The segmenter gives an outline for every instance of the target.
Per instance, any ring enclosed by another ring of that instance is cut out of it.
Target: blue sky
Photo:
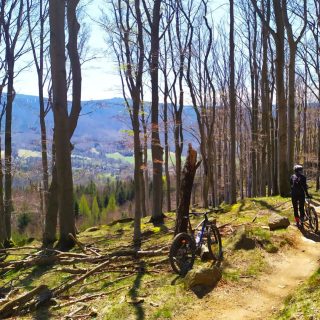
[[[89,42],[90,49],[93,55],[98,57],[83,66],[82,75],[83,81],[82,100],[105,99],[122,96],[121,83],[114,57],[110,53],[106,53],[107,46],[104,32],[94,21],[90,20],[91,36]],[[26,70],[16,78],[15,87],[16,92],[23,94],[37,95],[37,81],[35,69],[31,67],[30,69]],[[214,15],[215,22],[226,16],[228,8],[228,0],[211,0],[210,7],[215,10]],[[87,10],[87,14],[94,19],[98,20],[100,15],[101,9],[107,1],[105,0],[93,0]],[[18,67],[25,62],[20,61],[17,67]],[[27,58],[32,60],[31,56]]]

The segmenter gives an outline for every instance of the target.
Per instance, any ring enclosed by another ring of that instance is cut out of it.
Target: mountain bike
[[[315,233],[319,232],[318,231],[318,218],[317,213],[314,207],[312,206],[310,198],[306,198],[305,205],[305,215],[303,225],[307,222],[307,225],[310,230]]]
[[[208,220],[208,214],[214,211],[207,211],[203,213],[190,212],[189,215],[183,218],[188,219],[188,232],[183,232],[176,235],[170,248],[169,259],[172,269],[180,275],[184,276],[193,266],[195,258],[196,252],[201,251],[201,247],[206,244],[207,246],[210,258],[215,261],[220,261],[223,256],[221,238],[218,227],[216,225],[216,220],[212,221]],[[196,216],[203,215],[203,219],[193,230],[189,217],[191,213]]]

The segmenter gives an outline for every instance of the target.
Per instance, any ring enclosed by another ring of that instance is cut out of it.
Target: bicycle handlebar
[[[215,211],[213,210],[207,210],[209,211],[201,212],[189,212],[189,214],[192,214],[196,216],[205,215],[210,214],[208,213],[212,213]]]

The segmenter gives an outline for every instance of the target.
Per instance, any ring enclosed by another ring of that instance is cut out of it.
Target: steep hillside
[[[1,264],[0,296],[9,301],[45,283],[55,296],[51,303],[32,311],[35,306],[31,301],[29,312],[27,302],[23,307],[24,313],[19,312],[19,319],[44,318],[59,319],[67,315],[85,319],[195,319],[201,315],[201,319],[240,319],[272,319],[282,308],[287,296],[296,292],[301,282],[316,270],[317,261],[320,257],[319,245],[315,242],[308,242],[298,229],[293,226],[283,230],[269,231],[267,226],[268,218],[273,212],[292,218],[291,201],[278,197],[246,200],[232,207],[222,207],[223,213],[215,214],[222,234],[224,253],[224,259],[222,265],[222,279],[217,286],[201,296],[184,288],[184,279],[173,273],[167,259],[168,250],[172,240],[174,224],[174,214],[168,212],[164,227],[154,228],[145,217],[142,224],[143,240],[141,252],[131,257],[132,221],[117,221],[109,225],[92,228],[78,235],[78,239],[83,245],[66,254],[57,252],[53,255],[46,256],[39,248],[39,243],[34,242],[25,247],[14,249]],[[234,241],[243,230],[254,245],[249,247],[235,248]],[[205,265],[210,266],[210,262],[202,262],[197,257],[195,268]],[[317,273],[310,282],[315,291],[318,277]],[[50,266],[40,266],[42,259],[50,259]],[[196,224],[199,218],[192,218],[192,224]],[[303,272],[298,270],[308,263]],[[236,318],[231,311],[238,312]],[[6,298],[7,294],[11,289],[10,297]],[[312,319],[308,317],[295,319]],[[318,315],[314,312],[307,315]],[[240,309],[244,316],[240,317]],[[310,290],[305,287],[300,290]]]

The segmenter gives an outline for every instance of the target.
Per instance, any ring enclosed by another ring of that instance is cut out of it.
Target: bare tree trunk
[[[11,51],[7,56],[8,70],[8,87],[6,108],[5,123],[5,170],[4,168],[5,188],[4,204],[5,212],[6,224],[7,242],[9,242],[11,237],[11,214],[13,209],[12,198],[12,114],[13,102],[15,94],[13,86],[14,76],[14,57]]]
[[[0,159],[0,247],[1,247],[5,244],[8,239],[6,227],[6,223],[4,207],[3,196],[3,174],[2,163],[2,159]],[[0,131],[1,133],[2,115],[3,115],[2,113],[0,120]],[[2,150],[1,143],[1,135],[0,137],[0,155]],[[2,91],[0,94],[2,97]]]
[[[193,184],[196,171],[200,163],[197,164],[197,153],[192,147],[190,143],[187,157],[183,171],[182,176],[179,206],[177,213],[175,229],[175,235],[181,232],[187,232],[188,220],[184,217],[188,216],[189,212],[190,202]]]
[[[52,180],[48,192],[49,196],[48,197],[48,205],[45,218],[45,224],[43,238],[43,247],[52,247],[56,240],[56,236],[57,222],[59,206],[58,201],[58,183],[57,170],[55,162],[52,169]],[[55,158],[55,153],[53,153],[53,157]]]
[[[75,219],[73,209],[73,188],[71,158],[70,135],[70,128],[68,116],[67,101],[67,84],[66,77],[65,54],[65,0],[50,0],[49,12],[50,20],[50,41],[51,49],[50,53],[51,59],[52,84],[53,92],[53,107],[55,130],[54,136],[55,140],[58,193],[58,198],[60,227],[59,248],[63,250],[67,250],[73,246],[74,242],[69,236],[70,233],[75,236],[76,232],[75,227]],[[69,12],[71,10],[76,8],[77,0],[74,8],[68,8],[68,15],[68,19],[75,16],[75,12]],[[72,41],[69,37],[69,43]]]
[[[40,83],[42,83],[42,78],[40,78],[39,81],[39,95],[40,115],[40,119],[41,141],[41,151],[42,159],[43,181],[43,199],[44,213],[46,213],[48,208],[48,200],[49,180],[48,165],[47,144],[47,134],[46,132],[45,113],[44,98],[43,93],[43,89],[42,85],[40,88]]]
[[[174,129],[175,143],[176,165],[176,206],[178,209],[180,200],[179,198],[180,192],[181,174],[182,166],[181,157],[183,149],[182,118],[182,113],[184,105],[184,91],[183,87],[184,71],[185,67],[184,63],[185,57],[185,51],[182,45],[181,40],[181,35],[179,13],[176,13],[176,23],[177,35],[179,54],[179,75],[178,79],[179,87],[179,107],[175,111],[175,125]]]
[[[23,43],[18,51],[16,47],[19,39],[21,41],[20,36],[24,20],[24,2],[21,0],[16,0],[9,5],[6,13],[6,1],[2,1],[1,6],[1,22],[2,26],[1,35],[3,36],[5,43],[5,58],[7,86],[7,95],[5,121],[5,152],[4,175],[4,206],[6,229],[6,235],[7,237],[5,245],[10,245],[11,231],[11,214],[13,209],[12,198],[12,111],[15,94],[14,88],[15,68],[15,63],[18,58],[21,57],[24,45]],[[6,85],[4,81],[2,85]]]
[[[288,157],[288,167],[291,168],[293,167],[294,159],[295,133],[295,96],[296,87],[295,83],[296,63],[296,57],[297,47],[305,31],[307,24],[307,1],[305,0],[303,2],[304,7],[303,18],[304,23],[300,32],[296,40],[294,38],[292,26],[289,20],[288,15],[287,2],[286,0],[282,0],[282,4],[283,16],[284,24],[287,32],[287,36],[289,45],[289,51],[290,59],[289,57],[288,80],[288,147],[287,153]]]
[[[165,166],[166,186],[166,193],[167,207],[167,211],[170,212],[171,210],[171,185],[170,181],[169,162],[169,143],[168,134],[169,136],[168,129],[168,103],[167,99],[168,95],[168,87],[167,76],[164,81],[165,81],[164,96],[164,107],[163,105],[164,111],[164,130],[165,150]],[[164,74],[166,75],[166,68],[165,66]]]
[[[171,52],[173,55],[171,36],[170,29],[169,27],[168,33],[170,45],[168,43],[166,34],[164,34],[163,40],[164,38],[163,59],[163,63],[162,61],[163,66],[162,70],[164,78],[163,107],[164,136],[165,152],[165,158],[164,162],[165,166],[166,188],[166,197],[167,211],[170,212],[171,210],[171,184],[169,166],[169,154],[170,150],[169,139],[169,133],[168,110],[168,106],[169,88],[168,79],[169,75],[168,64],[168,52],[171,48]],[[170,21],[167,16],[163,24],[167,25]]]
[[[80,29],[80,25],[77,19],[77,7],[80,1],[81,0],[67,0],[67,15],[68,33],[69,37],[67,47],[69,57],[70,61],[72,78],[72,106],[70,114],[68,118],[69,126],[69,140],[71,139],[74,132],[77,126],[78,121],[81,108],[82,77],[81,70],[81,66],[79,54],[78,49],[78,34]]]
[[[180,129],[182,126],[181,112],[177,111],[179,112],[175,112],[175,126],[174,130],[175,144],[175,148],[176,168],[176,199],[177,209],[179,206],[179,201],[180,201],[179,197],[180,193],[181,173],[181,169],[182,165],[181,158],[182,151],[181,147],[180,134]],[[181,102],[181,95],[180,97],[180,104]]]
[[[163,150],[163,149],[160,143],[159,126],[159,94],[158,96],[159,88],[158,66],[159,64],[159,44],[160,40],[159,33],[160,18],[161,16],[160,9],[162,0],[155,0],[153,4],[153,10],[151,30],[151,62],[150,66],[151,70],[151,86],[152,96],[151,115],[152,137],[151,146],[153,166],[153,196],[152,218],[152,222],[156,224],[163,223],[162,202],[163,183],[162,180]]]
[[[230,133],[230,173],[229,177],[233,179],[233,181],[230,181],[230,196],[229,203],[233,204],[237,202],[236,191],[237,176],[236,173],[236,140],[235,129],[236,123],[235,119],[236,111],[236,102],[235,79],[235,65],[234,50],[235,46],[234,41],[234,1],[230,0],[230,40],[229,38],[230,44],[230,83],[229,92],[230,114],[230,121],[229,125]]]
[[[147,133],[147,128],[145,125],[144,130],[144,148],[143,146],[144,154],[144,181],[145,197],[145,201],[146,215],[150,214],[149,213],[150,208],[149,199],[149,179],[148,160],[148,143],[147,138],[148,140]]]
[[[320,188],[320,119],[318,119],[317,124],[317,172],[316,187],[317,192]]]
[[[144,111],[143,101],[142,100],[141,105],[141,123],[143,130],[144,138],[143,153],[142,150],[140,151],[141,155],[141,160],[140,158],[142,170],[140,170],[140,174],[141,176],[140,180],[141,200],[141,204],[142,216],[145,217],[147,216],[147,202],[148,190],[145,185],[145,175],[146,175],[148,171],[147,146],[147,128]],[[141,150],[141,144],[140,139],[139,137],[140,148]],[[143,100],[143,96],[141,99]]]
[[[33,33],[35,26],[31,24],[32,6],[32,2],[29,0],[27,0],[27,13],[29,38],[33,55],[33,59],[36,67],[38,80],[39,105],[41,140],[41,147],[43,183],[43,192],[42,203],[44,216],[45,216],[48,208],[48,199],[49,179],[48,166],[47,143],[47,138],[45,117],[46,115],[44,97],[44,62],[45,48],[44,44],[45,40],[45,23],[47,19],[48,7],[47,8],[48,1],[40,1],[38,5],[39,12],[35,12],[35,14],[39,13],[39,20],[35,23],[39,25],[40,31],[39,38],[39,47],[36,48],[36,45],[34,41]],[[38,55],[36,49],[38,48]]]
[[[142,167],[141,154],[140,134],[139,117],[140,94],[138,90],[136,93],[136,98],[133,102],[133,118],[132,125],[133,123],[134,140],[134,155],[135,161],[134,168],[135,190],[135,203],[134,226],[134,243],[136,247],[140,247],[141,235],[141,205],[142,199],[141,186],[142,188],[141,181],[141,165]]]
[[[283,15],[282,8],[278,0],[273,0],[277,30],[277,32],[274,37],[276,46],[276,85],[278,112],[278,167],[279,185],[279,189],[281,196],[287,196],[290,194],[288,177],[289,175],[288,165],[287,148],[288,143],[287,140],[287,107],[285,89],[284,73],[285,61],[284,45],[285,37]]]
[[[290,53],[289,69],[288,80],[288,167],[291,168],[293,167],[294,157],[295,133],[295,88],[295,71],[296,73],[295,65],[296,47],[295,43],[289,43]]]
[[[269,92],[268,69],[268,42],[269,34],[268,29],[263,23],[262,28],[262,45],[263,49],[262,60],[261,83],[261,94],[262,116],[262,133],[262,142],[261,167],[266,169],[261,170],[261,188],[260,195],[265,197],[266,193],[266,185],[268,185],[268,195],[271,195],[270,191],[271,185],[269,177],[269,173],[271,172],[270,163],[269,156],[270,158],[269,135],[270,137],[269,110]],[[265,17],[268,24],[270,20],[270,0],[267,0],[264,4],[266,7],[263,12],[264,17]]]
[[[143,27],[141,17],[140,4],[140,0],[135,0],[135,11],[137,18],[137,23],[138,31],[137,38],[139,47],[138,48],[139,52],[138,57],[138,71],[136,77],[136,83],[133,87],[132,91],[133,103],[133,111],[132,122],[134,134],[134,154],[135,158],[134,173],[135,180],[137,181],[135,184],[135,204],[134,227],[134,233],[133,240],[135,247],[139,248],[141,244],[141,202],[142,198],[141,189],[143,188],[143,184],[139,183],[141,182],[140,177],[142,173],[142,157],[140,137],[139,110],[140,111],[139,107],[141,103],[140,96],[142,88],[143,60],[144,56]],[[129,63],[130,59],[127,51],[127,60]],[[132,77],[129,81],[133,82]],[[145,130],[145,139],[147,138]],[[130,72],[130,78],[132,75]],[[146,145],[146,139],[145,142]]]
[[[251,100],[252,110],[251,133],[251,168],[252,172],[251,175],[252,197],[256,197],[258,193],[258,175],[259,171],[257,170],[258,156],[259,155],[258,148],[258,99],[257,85],[258,87],[257,79],[258,75],[257,56],[257,24],[256,13],[254,12],[252,17],[249,15],[248,19],[253,19],[252,26],[253,24],[252,31],[251,28],[251,21],[248,21],[249,53],[251,81]],[[253,33],[253,35],[251,35],[251,30]]]

